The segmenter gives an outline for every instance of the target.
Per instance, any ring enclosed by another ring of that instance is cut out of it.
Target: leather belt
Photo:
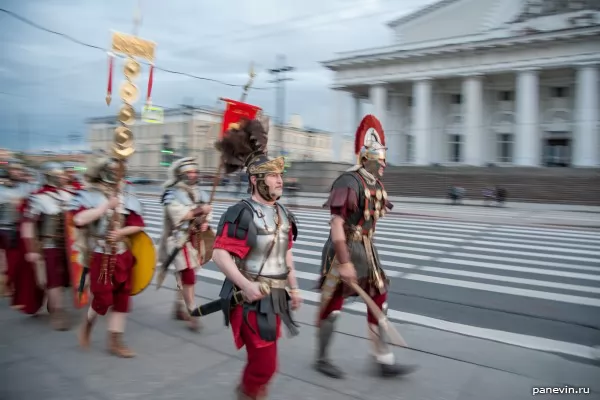
[[[363,240],[363,237],[368,237],[366,238],[372,239],[374,233],[372,229],[365,229],[361,226],[345,226],[345,232],[347,240],[354,241],[359,241]]]
[[[255,276],[247,274],[245,275],[249,280],[261,283],[266,283],[270,288],[277,289],[285,289],[287,285],[287,276],[283,278],[272,278],[261,276]]]

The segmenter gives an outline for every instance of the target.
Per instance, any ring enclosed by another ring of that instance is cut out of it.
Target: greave
[[[327,360],[328,358],[329,349],[335,328],[335,324],[340,312],[338,311],[333,311],[328,317],[320,322],[320,326],[317,334],[318,336],[318,349],[317,360]]]

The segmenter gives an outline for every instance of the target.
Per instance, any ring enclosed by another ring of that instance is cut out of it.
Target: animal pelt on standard
[[[259,120],[252,120],[244,119],[239,122],[239,129],[231,129],[226,132],[223,139],[215,144],[216,149],[220,151],[226,175],[232,173],[244,168],[247,161],[250,155],[258,153],[266,153],[268,137],[268,132]]]

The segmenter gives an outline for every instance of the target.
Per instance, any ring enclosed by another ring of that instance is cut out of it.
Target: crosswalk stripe
[[[389,277],[419,281],[461,288],[487,291],[518,296],[600,307],[600,299],[519,287],[497,285],[490,282],[514,284],[582,293],[600,294],[598,287],[503,275],[496,272],[516,272],[558,278],[574,279],[596,285],[600,277],[592,272],[600,272],[600,267],[546,261],[508,258],[509,255],[516,255],[593,263],[597,258],[559,254],[564,253],[595,256],[600,255],[600,251],[571,248],[566,244],[543,242],[547,246],[539,246],[497,241],[471,240],[473,233],[485,229],[485,225],[476,225],[470,230],[448,226],[437,227],[437,221],[427,221],[428,226],[438,230],[430,235],[415,234],[393,222],[381,221],[378,225],[378,251]],[[321,263],[322,246],[328,235],[327,212],[297,211],[300,222],[301,232],[294,248],[297,263],[313,266],[316,273]],[[146,202],[145,208],[153,213],[147,216],[148,224],[147,231],[157,239],[162,231],[162,208],[155,202]],[[319,275],[312,272],[299,271],[298,278],[316,281]],[[463,271],[454,266],[468,266],[485,269],[485,272]],[[225,210],[229,205],[214,204],[215,215],[214,224],[218,213]],[[499,264],[453,257],[489,259],[504,262]],[[539,268],[506,264],[506,262],[534,265]],[[559,269],[581,270],[592,273],[565,272]],[[542,250],[542,252],[528,252],[514,249]],[[502,257],[480,253],[503,253]],[[463,280],[458,277],[476,279],[484,281]],[[397,260],[412,260],[407,263],[392,261]],[[424,239],[424,241],[408,240],[403,238]],[[425,222],[419,222],[419,228],[424,226]],[[467,249],[474,253],[464,253]],[[438,263],[447,268],[439,268]],[[454,233],[453,230],[466,233]],[[592,249],[597,247],[587,246]]]
[[[587,306],[596,308],[600,307],[600,264],[597,259],[600,254],[600,234],[593,230],[567,230],[552,228],[527,228],[480,223],[448,221],[443,219],[409,217],[391,214],[378,222],[376,240],[380,257],[389,278],[444,286],[461,290],[503,294],[511,296]],[[319,277],[322,247],[329,234],[329,214],[326,210],[301,209],[295,211],[300,223],[300,235],[294,246],[297,276],[301,283],[302,295],[308,302],[319,302],[318,293],[306,289],[315,285]],[[390,318],[472,336],[484,338],[524,347],[562,353],[591,359],[591,347],[539,337],[477,327],[394,310],[390,310]],[[148,233],[157,242],[162,230],[163,210],[156,199],[143,200]],[[211,262],[197,273],[200,277],[220,283],[224,277]],[[232,203],[214,203],[213,228],[221,215]],[[344,307],[356,311],[367,312],[363,304],[351,303]]]

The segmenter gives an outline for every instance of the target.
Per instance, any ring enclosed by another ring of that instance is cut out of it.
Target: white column
[[[386,156],[389,163],[393,165],[398,165],[401,163],[404,150],[403,141],[401,136],[402,102],[403,98],[400,93],[392,93],[390,96],[390,109],[388,115],[388,122],[386,127],[384,127],[385,133],[387,152]]]
[[[421,79],[414,82],[413,87],[413,123],[412,134],[414,138],[415,150],[415,164],[420,165],[428,165],[431,161],[430,146],[431,148],[431,134],[432,102],[432,83],[430,79]]]
[[[379,119],[385,131],[386,128],[387,120],[386,116],[387,112],[387,89],[384,83],[378,83],[371,86],[369,90],[369,97],[371,102],[373,106],[373,114]]]
[[[464,160],[465,164],[479,166],[485,164],[483,143],[484,139],[483,120],[483,89],[482,76],[475,75],[465,77],[462,90],[464,100],[462,109],[463,119],[463,131],[465,147],[465,156]]]
[[[534,69],[523,70],[518,71],[516,82],[516,118],[515,151],[514,164],[521,166],[540,166],[541,158],[541,143],[539,119],[539,96],[538,71]]]
[[[353,104],[354,108],[352,118],[352,124],[355,130],[357,128],[361,121],[363,116],[363,110],[361,97],[356,93],[353,93]]]
[[[595,65],[583,65],[578,68],[576,79],[575,108],[575,130],[573,138],[574,143],[573,150],[573,166],[593,167],[598,165],[600,161],[599,132],[598,126],[599,108],[598,77],[598,67]]]

